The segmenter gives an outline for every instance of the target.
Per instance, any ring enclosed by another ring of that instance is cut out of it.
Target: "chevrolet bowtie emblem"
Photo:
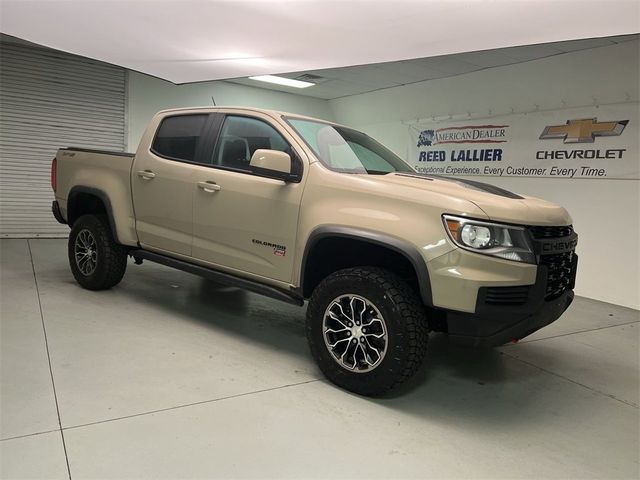
[[[590,119],[568,120],[565,125],[546,126],[539,138],[542,139],[563,139],[563,143],[593,143],[596,136],[619,136],[622,132],[628,123],[628,120],[603,122],[597,122],[597,118],[590,118]]]

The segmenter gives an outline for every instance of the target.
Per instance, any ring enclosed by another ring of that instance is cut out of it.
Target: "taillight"
[[[57,190],[57,160],[54,156],[54,159],[52,160],[51,169],[51,186],[54,192],[54,194]]]

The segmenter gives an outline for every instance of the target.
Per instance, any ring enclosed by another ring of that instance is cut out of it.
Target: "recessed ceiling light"
[[[264,75],[260,76],[252,76],[248,79],[271,83],[286,86],[297,88],[305,88],[310,87],[315,85],[314,83],[303,81],[291,79],[284,77],[277,76],[271,75]]]

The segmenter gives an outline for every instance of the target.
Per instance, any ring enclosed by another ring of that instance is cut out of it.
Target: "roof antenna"
[[[212,101],[214,106],[217,106],[215,100],[213,96],[211,96]]]

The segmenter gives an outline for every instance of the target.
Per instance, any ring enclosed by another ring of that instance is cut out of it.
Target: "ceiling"
[[[125,67],[177,83],[225,79],[296,71],[307,72],[330,68],[422,58],[524,45],[631,34],[640,32],[640,2],[632,0],[393,0],[138,0],[0,0],[0,32],[31,42]],[[406,79],[462,73],[467,69],[483,68],[506,61],[502,53],[481,52],[459,57],[434,59],[435,63],[413,62],[401,65],[403,72],[391,72],[394,84],[402,84]],[[335,78],[334,89],[348,95],[350,79]],[[374,66],[378,88],[388,84],[377,76],[380,70],[396,69],[397,65]],[[533,55],[530,50],[513,50],[511,61],[518,56]]]
[[[340,68],[294,72],[281,75],[288,78],[306,80],[317,84],[312,87],[301,89],[265,83],[245,78],[227,80],[231,82],[324,99],[332,99],[429,80],[454,76],[488,68],[524,62],[575,51],[605,46],[640,39],[640,34],[613,37],[589,39],[499,49],[409,60]]]

